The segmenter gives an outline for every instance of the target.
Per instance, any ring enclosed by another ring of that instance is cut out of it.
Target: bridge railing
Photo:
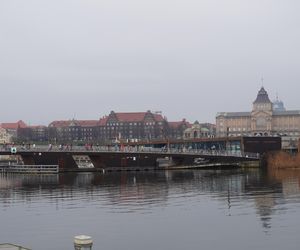
[[[225,156],[238,157],[258,159],[261,157],[258,153],[250,153],[237,151],[219,150],[213,150],[178,148],[161,148],[145,147],[141,146],[137,147],[128,146],[124,147],[114,146],[52,146],[42,145],[27,147],[16,145],[9,147],[0,147],[0,152],[12,152],[12,147],[17,152],[52,152],[117,152],[140,153],[149,153],[172,154],[186,154],[190,155],[192,154],[196,155],[219,156]]]

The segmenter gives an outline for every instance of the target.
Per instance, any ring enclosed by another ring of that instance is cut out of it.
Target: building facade
[[[30,126],[19,128],[18,127],[17,134],[17,141],[20,142],[44,142],[48,141],[48,126],[38,125],[36,126]]]
[[[0,124],[1,128],[5,129],[6,133],[10,136],[11,140],[12,141],[13,141],[17,140],[18,136],[18,132],[20,129],[24,129],[28,127],[26,123],[25,123],[21,120],[17,121],[19,122],[9,123],[2,123],[1,126]]]
[[[184,135],[184,131],[192,126],[186,119],[181,120],[183,121],[168,122],[168,137],[171,139],[183,139]]]
[[[279,136],[289,138],[290,141],[297,141],[300,136],[300,110],[286,110],[282,101],[277,100],[273,102],[270,101],[267,91],[262,87],[259,91],[253,105],[251,112],[223,112],[217,114],[216,119],[217,136],[221,137],[230,136],[240,136],[244,135],[249,136]]]
[[[40,125],[36,126],[28,126],[22,120],[15,123],[2,123],[5,131],[11,135],[13,142],[18,143],[34,143],[69,144],[79,145],[90,144],[110,144],[114,142],[124,142],[146,140],[179,139],[183,139],[185,130],[192,125],[184,119],[177,122],[168,122],[166,117],[162,116],[161,112],[153,112],[149,111],[143,112],[117,112],[111,111],[109,115],[104,116],[98,120],[78,120],[74,119],[66,120],[56,120],[52,122],[47,126]]]
[[[0,128],[0,144],[7,144],[12,142],[11,138],[12,139],[11,133],[10,135],[7,131],[7,130],[1,127]]]
[[[107,116],[102,117],[99,122],[98,133],[100,141],[108,142],[112,141],[131,140],[147,140],[160,139],[166,137],[168,129],[168,125],[166,120],[161,114],[153,113],[149,111],[144,112],[118,113],[111,111],[111,113]]]
[[[210,138],[215,137],[215,125],[213,124],[205,123],[201,124],[197,121],[195,121],[193,125],[192,125],[184,131],[184,139],[188,139],[205,138]]]
[[[76,144],[85,143],[89,143],[96,142],[98,138],[97,129],[99,124],[99,120],[78,120],[72,119],[74,120],[66,120],[54,121],[49,124],[48,129],[48,138],[50,142],[55,143],[78,143]]]
[[[150,140],[164,137],[168,130],[166,119],[160,114],[153,113],[149,111],[145,112],[139,112],[119,113],[112,111],[109,115],[103,117],[98,120],[70,120],[54,121],[50,123],[48,127],[49,141],[53,143],[74,143],[78,144],[83,143],[92,143],[107,144],[124,140],[139,140],[146,139]]]

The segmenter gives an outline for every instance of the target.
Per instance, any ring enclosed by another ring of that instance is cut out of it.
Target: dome
[[[280,100],[277,98],[273,103],[273,111],[286,111],[285,106],[284,108],[284,103]]]

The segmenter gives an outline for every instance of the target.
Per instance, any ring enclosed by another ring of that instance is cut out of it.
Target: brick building
[[[66,120],[54,121],[50,123],[48,127],[49,141],[55,143],[73,143],[93,142],[97,141],[98,137],[97,130],[98,132],[99,120],[78,120],[72,119],[74,120]]]
[[[17,129],[17,141],[22,142],[34,141],[35,142],[43,142],[48,141],[48,126],[38,125],[36,126],[30,126],[22,127]]]
[[[99,138],[101,141],[126,140],[136,140],[147,139],[149,140],[162,138],[166,137],[168,130],[168,124],[166,120],[162,115],[157,113],[153,113],[149,111],[144,112],[118,113],[111,111],[111,113],[107,116],[102,117],[99,122]]]
[[[157,139],[183,139],[184,131],[192,125],[184,119],[182,121],[168,122],[166,117],[163,117],[160,112],[153,112],[149,111],[145,112],[117,112],[111,111],[109,115],[104,116],[98,120],[56,120],[52,122],[47,126],[40,125],[38,126],[28,126],[22,121],[15,123],[3,123],[4,126],[14,139],[14,141],[19,143],[28,142],[36,143],[41,142],[57,144],[57,143],[71,144],[69,143],[80,144],[92,143],[95,144],[109,144],[113,142],[120,141],[156,140]]]
[[[184,136],[184,131],[192,126],[186,119],[181,120],[183,121],[168,122],[168,137],[174,139],[182,139]]]

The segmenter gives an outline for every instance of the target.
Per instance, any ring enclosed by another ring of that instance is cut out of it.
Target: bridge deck
[[[83,147],[61,148],[55,147],[50,149],[49,147],[45,146],[41,146],[28,149],[17,145],[13,151],[12,148],[0,149],[0,155],[20,154],[31,153],[45,153],[56,152],[78,154],[97,154],[106,153],[129,154],[149,154],[170,156],[174,155],[203,156],[211,156],[228,157],[247,158],[255,160],[261,159],[259,153],[252,153],[236,151],[214,150],[206,150],[188,149],[184,150],[172,149],[164,149],[150,148],[146,147],[144,148],[128,148],[122,149],[111,147],[99,147],[89,148]]]
[[[63,148],[51,147],[53,148],[43,147],[25,148],[18,146],[7,149],[0,150],[0,155],[18,155],[22,158],[24,165],[59,165],[59,171],[97,171],[113,169],[114,170],[129,170],[160,169],[185,168],[227,166],[236,166],[243,162],[259,161],[259,154],[236,152],[227,151],[205,150],[194,150],[162,149],[138,147],[132,148],[117,148],[113,147],[107,148],[100,147],[92,148],[81,147]]]

